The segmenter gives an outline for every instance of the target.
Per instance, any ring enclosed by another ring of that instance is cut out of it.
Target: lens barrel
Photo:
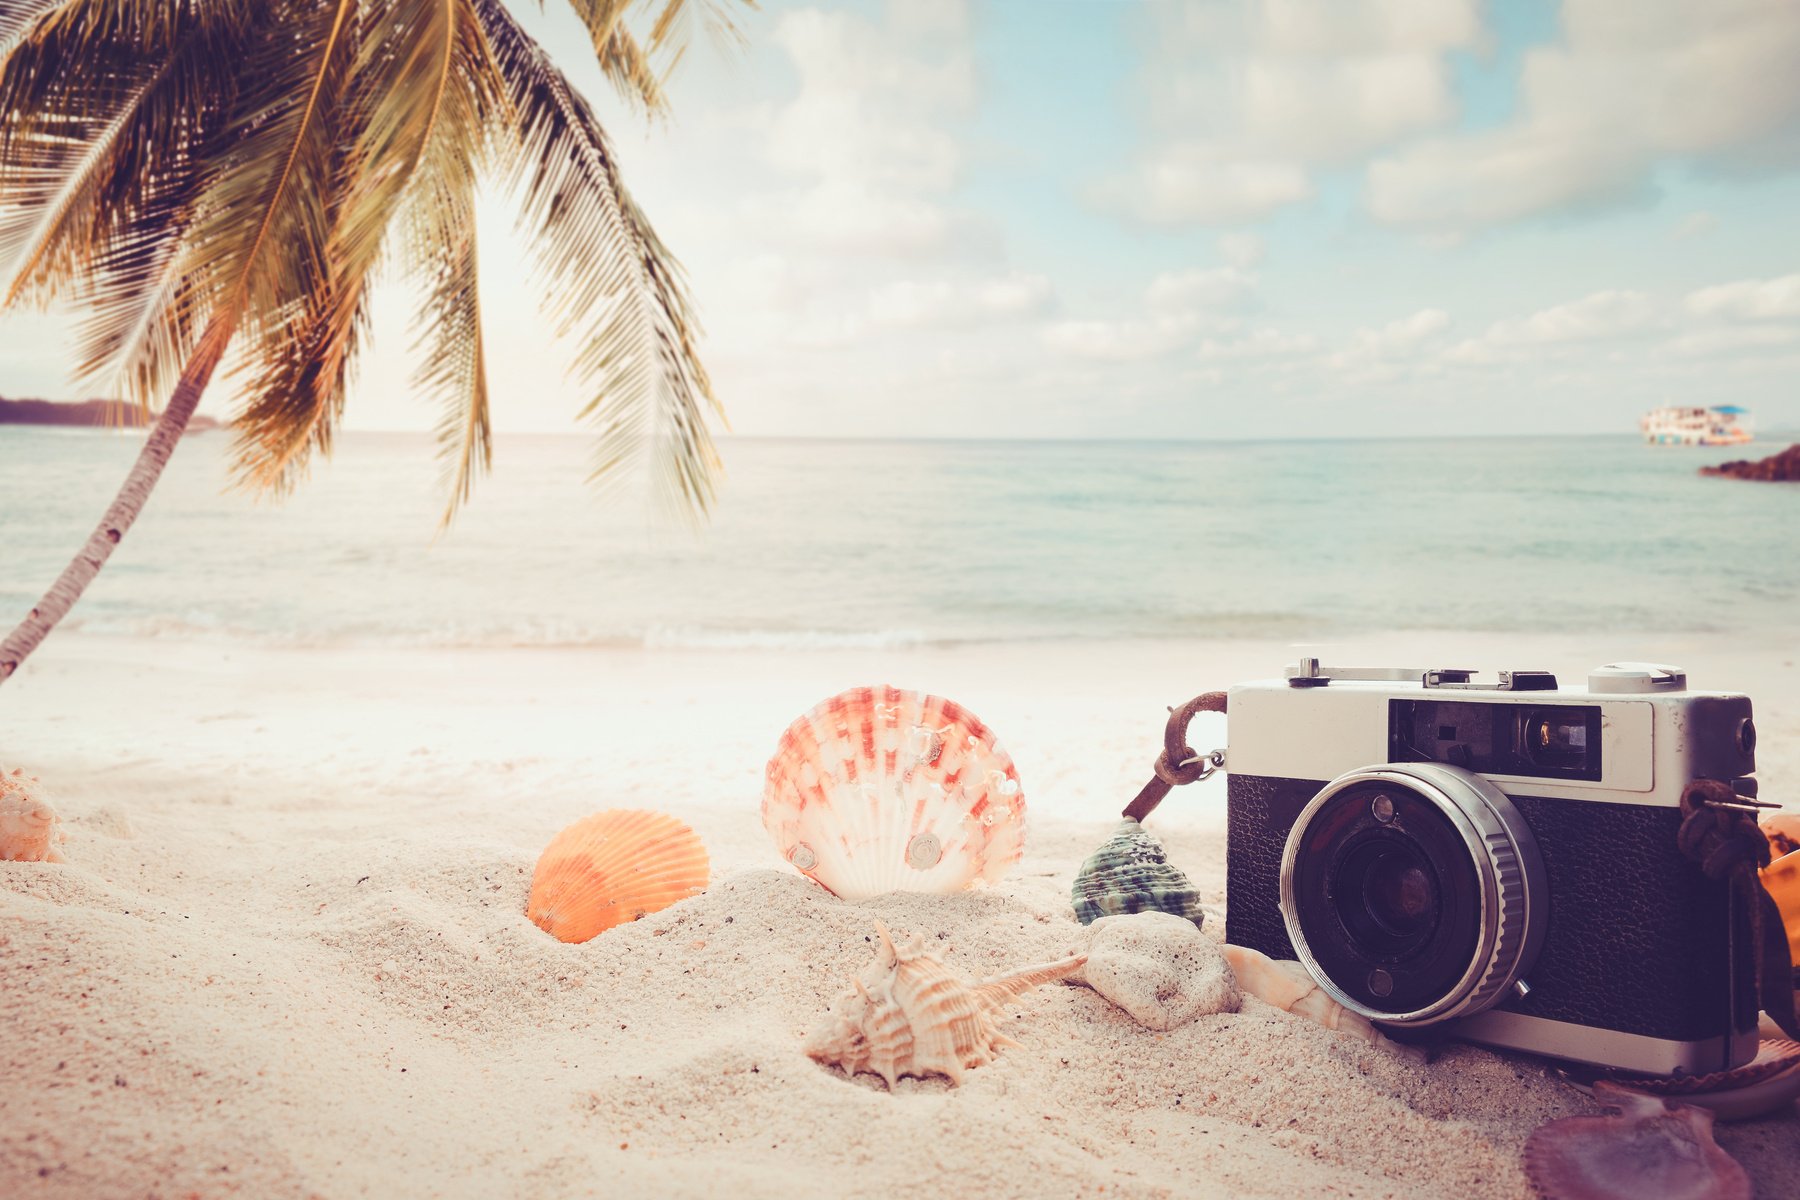
[[[1531,830],[1504,793],[1479,774],[1443,764],[1407,763],[1372,766],[1347,773],[1328,783],[1299,814],[1286,841],[1280,876],[1282,914],[1296,955],[1325,991],[1345,1006],[1371,1020],[1420,1026],[1480,1012],[1497,1002],[1537,956],[1548,908],[1544,870]]]

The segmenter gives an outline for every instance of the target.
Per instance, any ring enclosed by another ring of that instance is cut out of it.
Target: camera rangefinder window
[[[1514,704],[1434,700],[1395,700],[1390,708],[1390,740],[1392,761],[1438,762],[1485,774],[1594,781],[1601,780],[1601,709],[1593,705],[1565,705],[1525,707]]]

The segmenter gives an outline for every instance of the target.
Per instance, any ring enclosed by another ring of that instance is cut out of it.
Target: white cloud
[[[1314,335],[1285,332],[1270,328],[1261,328],[1241,337],[1221,339],[1205,338],[1197,348],[1196,357],[1205,362],[1256,361],[1307,358],[1318,352],[1320,342]]]
[[[1698,289],[1689,294],[1685,303],[1687,311],[1696,316],[1743,320],[1760,320],[1788,317],[1800,317],[1800,273],[1764,280],[1744,280]]]
[[[1800,327],[1761,324],[1749,326],[1731,326],[1699,330],[1678,337],[1667,347],[1672,354],[1682,357],[1702,358],[1728,354],[1735,355],[1772,350],[1783,350],[1800,345]]]
[[[1435,308],[1427,308],[1377,327],[1362,328],[1354,333],[1346,346],[1326,357],[1326,365],[1335,370],[1349,373],[1352,377],[1375,381],[1393,378],[1401,374],[1401,364],[1420,358],[1424,349],[1450,327],[1452,321],[1446,311]]]
[[[1218,248],[1221,256],[1228,265],[1242,269],[1247,269],[1260,265],[1266,254],[1266,245],[1263,239],[1255,233],[1240,232],[1222,235],[1218,240]]]
[[[1672,234],[1678,241],[1701,236],[1716,228],[1718,224],[1717,217],[1709,211],[1699,210],[1686,214],[1676,226]]]
[[[1495,323],[1485,335],[1489,342],[1499,345],[1525,345],[1608,339],[1644,331],[1653,323],[1656,313],[1655,305],[1646,293],[1614,289],[1594,293],[1578,300],[1544,309],[1523,318]]]
[[[1153,279],[1147,290],[1146,301],[1151,310],[1166,313],[1183,313],[1228,310],[1243,307],[1255,293],[1257,283],[1256,276],[1235,266],[1161,273]]]
[[[1786,0],[1568,0],[1562,6],[1563,40],[1527,52],[1520,75],[1520,116],[1497,128],[1435,138],[1401,148],[1370,165],[1366,183],[1368,207],[1377,219],[1394,225],[1451,230],[1500,223],[1576,206],[1609,203],[1647,193],[1659,162],[1676,161],[1724,167],[1792,165],[1800,159],[1793,123],[1800,114],[1800,5]]]
[[[1161,146],[1133,174],[1104,180],[1089,190],[1090,198],[1099,206],[1153,224],[1233,224],[1263,217],[1273,210],[1310,196],[1313,187],[1303,166],[1293,162],[1206,143],[1178,142]]]
[[[1308,163],[1343,163],[1355,160],[1405,135],[1442,126],[1458,113],[1447,64],[1435,50],[1375,53],[1363,58],[1304,58],[1252,57],[1243,64],[1241,83],[1245,134],[1254,145],[1275,147]]]
[[[1090,198],[1105,208],[1156,224],[1229,224],[1252,220],[1313,195],[1312,168],[1351,163],[1404,137],[1442,127],[1457,116],[1448,52],[1474,45],[1481,32],[1475,0],[1270,0],[1230,6],[1198,0],[1148,6],[1150,53],[1142,77],[1153,128],[1152,144],[1133,169],[1090,189]]]
[[[1513,361],[1526,354],[1542,356],[1549,348],[1576,343],[1603,342],[1647,333],[1658,324],[1658,307],[1650,296],[1636,290],[1608,289],[1520,317],[1496,321],[1479,337],[1466,339],[1445,350],[1443,357],[1447,363],[1465,366],[1481,366]]]
[[[1236,325],[1228,314],[1250,307],[1255,297],[1258,277],[1236,265],[1157,274],[1145,289],[1142,315],[1119,319],[1082,319],[1054,322],[1043,330],[1043,343],[1053,351],[1073,357],[1110,361],[1153,359],[1174,352],[1204,333],[1224,333]]]
[[[943,244],[952,234],[956,215],[943,202],[962,169],[966,151],[952,126],[972,114],[978,88],[964,0],[890,3],[880,23],[851,13],[801,9],[784,13],[776,23],[771,40],[787,54],[799,79],[799,92],[769,113],[763,135],[768,163],[803,181],[800,189],[762,196],[751,205],[753,218],[810,244],[831,243],[864,253],[906,254]]]
[[[1053,351],[1073,357],[1112,362],[1127,362],[1163,357],[1180,348],[1192,335],[1191,323],[1171,318],[1171,320],[1074,320],[1055,322],[1046,327],[1043,334],[1044,344]]]
[[[883,285],[870,294],[869,308],[871,320],[880,325],[904,327],[965,326],[972,323],[1023,318],[1043,314],[1052,308],[1056,297],[1050,279],[1040,274],[1015,273],[1004,276],[977,280],[957,279],[938,279],[927,281],[899,280]]]
[[[1277,52],[1299,56],[1376,55],[1387,53],[1427,53],[1470,44],[1479,32],[1478,10],[1473,3],[1436,0],[1265,0],[1258,15],[1268,47]]]

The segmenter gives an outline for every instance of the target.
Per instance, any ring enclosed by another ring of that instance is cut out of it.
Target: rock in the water
[[[1120,823],[1111,839],[1086,860],[1076,875],[1071,898],[1078,920],[1088,925],[1103,917],[1154,910],[1185,918],[1200,928],[1204,917],[1199,895],[1185,875],[1169,863],[1162,844],[1135,820],[1127,819]]]
[[[1199,1015],[1238,1010],[1240,997],[1236,981],[1220,947],[1201,933],[1194,921],[1159,911],[1147,911],[1129,915],[1103,917],[1092,924],[1087,961],[1082,973],[1086,983],[1146,1028],[1162,1031],[1173,1029]]]
[[[1800,482],[1800,444],[1796,444],[1777,454],[1761,460],[1738,460],[1701,468],[1700,473],[1704,475],[1761,481],[1786,482]]]

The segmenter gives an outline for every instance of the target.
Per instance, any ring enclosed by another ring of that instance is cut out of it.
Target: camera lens
[[[1542,869],[1530,831],[1505,795],[1480,775],[1441,764],[1390,764],[1349,773],[1323,788],[1294,823],[1285,850],[1281,879],[1283,916],[1297,955],[1325,990],[1348,1007],[1372,1019],[1414,1025],[1470,1014],[1495,1003],[1534,956],[1546,909]]]
[[[1436,923],[1439,903],[1435,878],[1428,861],[1413,846],[1397,838],[1383,838],[1387,845],[1366,843],[1340,867],[1333,889],[1341,919],[1347,927],[1360,926],[1374,933],[1405,944],[1429,933]]]

